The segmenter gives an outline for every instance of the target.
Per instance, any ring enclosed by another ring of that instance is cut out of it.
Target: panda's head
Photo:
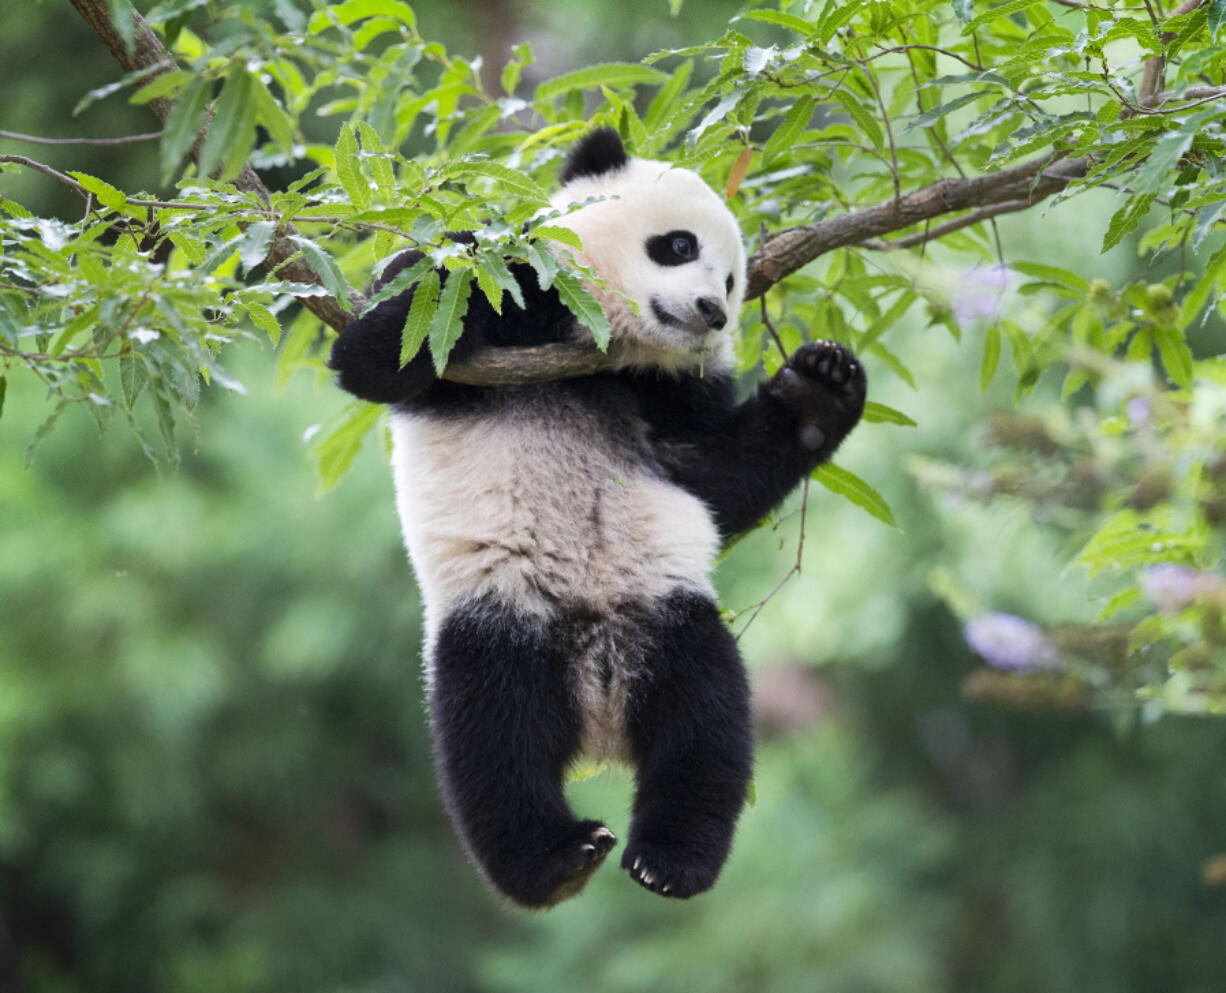
[[[561,175],[562,186],[551,202],[561,209],[597,196],[608,197],[549,222],[566,226],[580,235],[584,247],[578,257],[603,279],[606,286],[593,288],[610,321],[616,352],[624,364],[659,366],[672,369],[727,364],[745,284],[745,255],[738,225],[722,199],[695,173],[663,162],[629,157],[615,131],[600,128],[584,138],[571,154]]]

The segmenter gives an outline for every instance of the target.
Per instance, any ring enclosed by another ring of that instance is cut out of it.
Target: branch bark
[[[840,247],[858,244],[950,214],[969,210],[975,213],[949,221],[934,231],[955,230],[994,215],[1033,206],[1087,172],[1088,158],[1054,159],[1048,155],[1013,168],[970,178],[944,179],[880,205],[779,232],[768,238],[748,263],[746,300],[759,297],[775,284],[823,254]],[[443,378],[471,385],[508,385],[593,374],[612,365],[614,359],[587,343],[563,343],[543,347],[484,350],[463,363],[450,363]],[[133,10],[134,36],[131,50],[124,44],[111,19],[107,0],[70,0],[126,71],[161,66],[150,77],[173,70],[176,60],[140,16]],[[351,318],[331,296],[301,297],[302,304],[333,328],[341,331]],[[249,164],[236,177],[236,186],[268,202],[269,192]],[[279,269],[282,278],[319,285],[318,275],[301,260]],[[284,237],[273,242],[265,264],[278,267],[298,251],[295,245]],[[169,114],[172,102],[162,98],[149,104],[162,121]],[[937,235],[910,234],[889,247],[917,244]],[[349,301],[356,312],[364,306],[365,298],[354,292]],[[1202,0],[1185,0],[1183,7],[1194,7]]]

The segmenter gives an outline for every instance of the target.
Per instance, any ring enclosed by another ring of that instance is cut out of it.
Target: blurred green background
[[[634,886],[610,861],[581,898],[541,916],[501,906],[466,866],[434,795],[419,680],[420,607],[399,540],[383,451],[367,449],[340,488],[318,499],[304,436],[344,402],[328,383],[300,375],[276,391],[270,349],[244,344],[232,364],[249,394],[207,391],[180,471],[156,470],[123,432],[100,437],[84,411],[72,410],[26,469],[25,447],[45,413],[37,387],[14,378],[0,426],[0,991],[163,993],[571,993],[823,990],[833,993],[1217,993],[1226,988],[1226,888],[1201,878],[1205,861],[1226,849],[1226,726],[1206,719],[1142,724],[1134,713],[1016,711],[963,698],[959,685],[977,665],[929,577],[940,566],[995,610],[1021,610],[1042,623],[1086,621],[1095,612],[1078,577],[1059,575],[1069,550],[1037,527],[1028,509],[954,502],[922,491],[904,468],[913,454],[973,462],[986,415],[1011,401],[1007,392],[951,397],[944,381],[974,382],[979,351],[917,326],[896,339],[919,390],[874,369],[873,398],[907,408],[921,427],[858,432],[842,460],[883,490],[901,519],[896,532],[816,487],[810,501],[804,571],[772,599],[741,640],[756,683],[761,742],[755,804],[745,815],[730,865],[716,890],[689,903],[664,902]],[[732,5],[690,3],[672,20],[660,4],[531,2],[415,3],[426,33],[499,62],[512,41],[531,39],[544,77],[591,61],[626,58],[711,35]],[[152,130],[144,111],[115,100],[80,122],[69,115],[81,93],[116,78],[111,61],[64,2],[9,4],[0,23],[0,60],[11,76],[0,127],[51,136]],[[1128,249],[1100,258],[1083,236],[1084,197],[1044,216],[1020,213],[1000,225],[1008,246],[1113,280],[1137,265]],[[793,561],[796,514],[736,546],[720,569],[723,602],[738,609],[763,598]],[[2,149],[153,188],[153,146],[38,148],[0,139]],[[612,771],[572,786],[574,805],[624,833],[630,778]],[[76,211],[77,204],[40,176],[5,174],[2,190],[37,211]]]

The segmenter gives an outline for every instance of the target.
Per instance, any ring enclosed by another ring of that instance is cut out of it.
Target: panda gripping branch
[[[557,207],[604,197],[556,219],[583,239],[581,257],[605,282],[592,288],[610,320],[613,370],[582,378],[503,387],[467,386],[436,378],[425,352],[399,368],[400,336],[413,291],[389,299],[349,325],[336,341],[330,361],[342,389],[390,407],[396,499],[405,542],[425,599],[426,684],[437,774],[447,810],[472,861],[499,892],[526,907],[547,907],[578,893],[617,842],[603,823],[576,817],[563,794],[566,769],[579,755],[633,764],[637,789],[621,865],[639,885],[665,897],[688,898],[713,886],[727,857],[752,773],[752,733],[748,682],[733,639],[719,617],[709,573],[721,544],[753,526],[835,449],[860,418],[867,388],[863,368],[847,347],[829,342],[806,343],[748,399],[737,404],[731,372],[732,336],[745,285],[745,254],[736,221],[721,200],[694,172],[628,156],[614,131],[592,131],[573,151],[562,173]],[[588,333],[526,264],[510,264],[526,306],[504,298],[501,316],[477,293],[471,301],[455,357],[490,348],[585,339]],[[383,272],[381,284],[422,257],[406,251]]]

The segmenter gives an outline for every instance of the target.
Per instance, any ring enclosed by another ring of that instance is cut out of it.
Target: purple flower
[[[1037,625],[1011,614],[993,612],[980,615],[967,622],[964,628],[964,636],[971,648],[992,666],[1003,669],[1023,669],[1050,666],[1056,662],[1055,649]]]
[[[1007,266],[996,264],[988,266],[976,267],[963,275],[952,295],[951,307],[957,320],[961,323],[977,318],[996,318],[1001,310],[1001,301],[1009,286],[1011,273]]]
[[[1135,427],[1146,423],[1150,420],[1152,413],[1151,405],[1144,397],[1134,396],[1127,402],[1126,413],[1129,420]]]
[[[1161,611],[1168,613],[1176,613],[1191,603],[1206,584],[1200,571],[1190,567],[1171,563],[1163,563],[1145,569],[1138,578],[1142,594]]]

